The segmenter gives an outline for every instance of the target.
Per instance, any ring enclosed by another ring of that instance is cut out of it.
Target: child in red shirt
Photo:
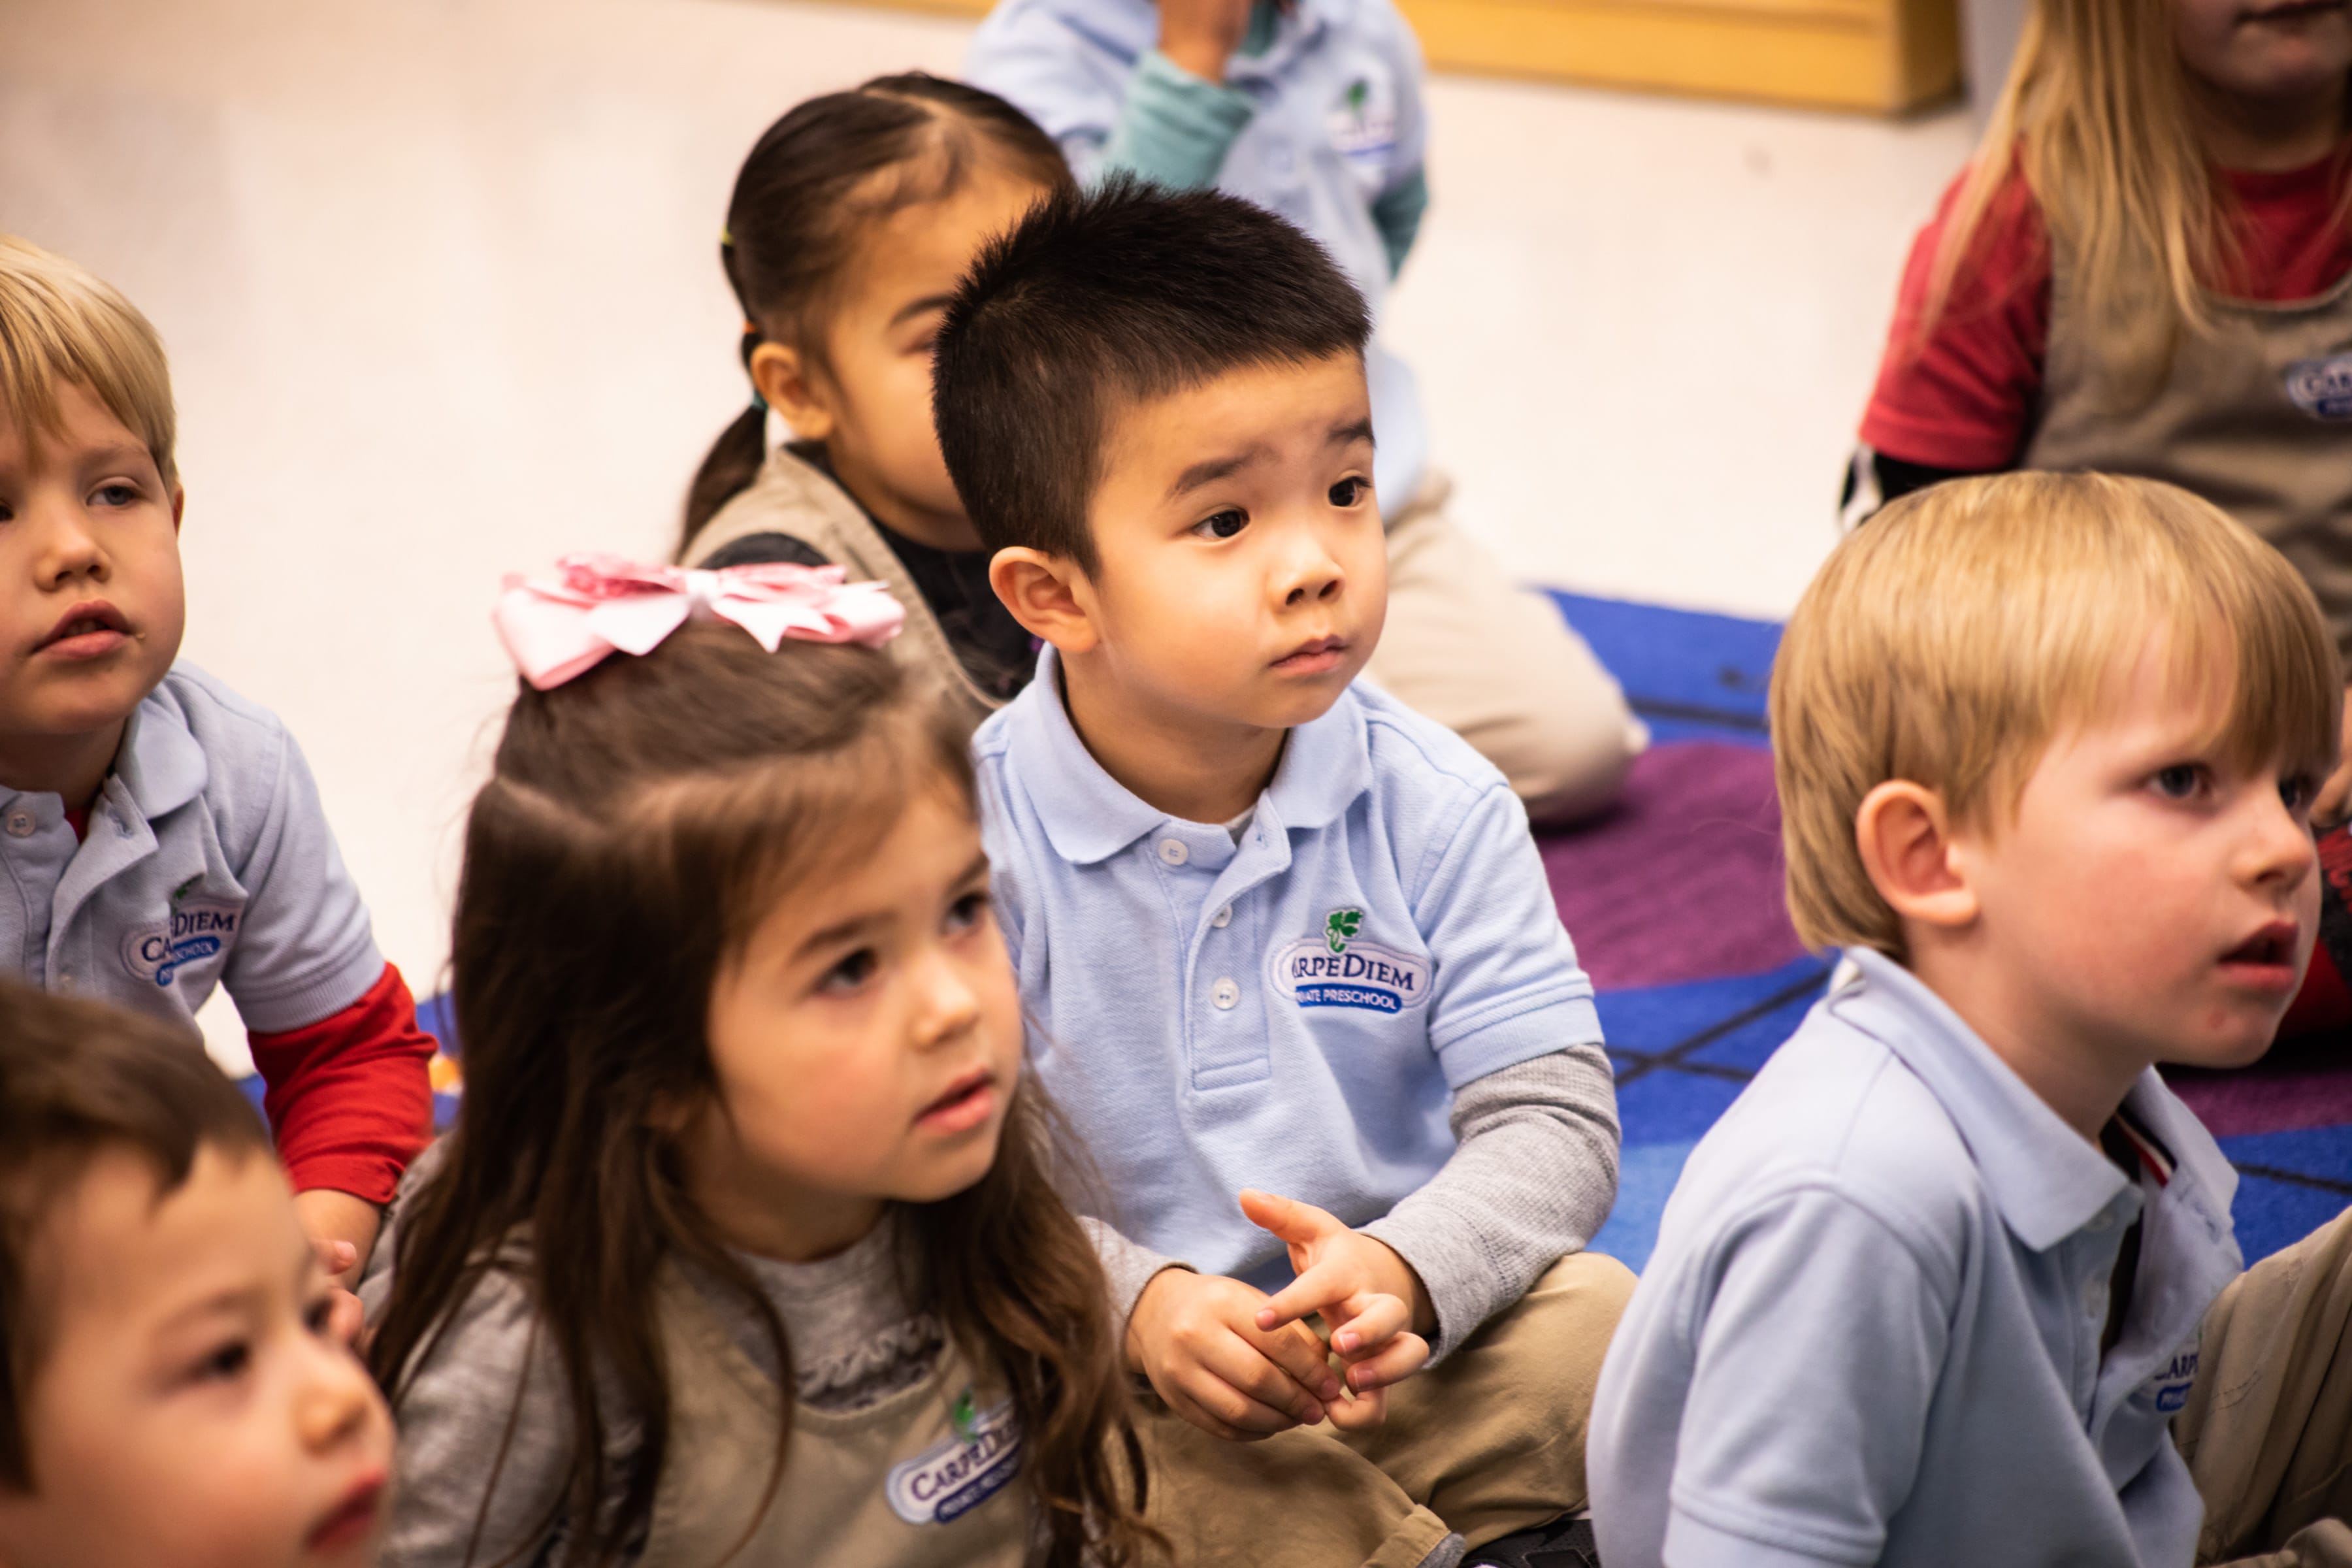
[[[1856,522],[1895,496],[1955,475],[2017,468],[2093,469],[2168,479],[2218,504],[2276,545],[2313,585],[2343,651],[2352,655],[2352,188],[2347,87],[2352,80],[2352,17],[2344,6],[2248,6],[2227,0],[2041,0],[1980,150],[1916,240],[1845,490],[1846,518]],[[2351,842],[2322,847],[2328,894],[2321,951],[2286,1032],[2352,1019]],[[2352,762],[2323,788],[2314,819],[2341,827],[2352,792]]]

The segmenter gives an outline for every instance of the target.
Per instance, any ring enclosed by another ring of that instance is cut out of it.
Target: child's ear
[[[1091,651],[1101,640],[1093,609],[1091,585],[1073,561],[1026,547],[1012,546],[996,552],[990,565],[991,586],[1011,614],[1026,629],[1065,655]]]
[[[1972,922],[1979,912],[1979,898],[1967,875],[1965,857],[1958,853],[1946,805],[1939,793],[1910,781],[1894,780],[1877,785],[1866,795],[1856,814],[1856,844],[1865,869],[1877,891],[1902,920],[1955,931]]]
[[[171,495],[171,508],[174,535],[179,535],[184,520],[185,498],[184,487],[174,483]],[[0,1568],[6,1568],[5,1563],[0,1563]]]
[[[764,340],[753,351],[748,366],[754,384],[767,405],[781,416],[797,438],[820,442],[828,438],[837,420],[823,382],[797,348]]]

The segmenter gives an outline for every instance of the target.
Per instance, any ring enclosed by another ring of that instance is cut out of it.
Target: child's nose
[[[38,530],[39,550],[37,571],[44,586],[58,587],[79,576],[103,576],[107,559],[96,535],[78,508],[61,504],[40,506],[28,521]]]
[[[2283,798],[2271,794],[2259,810],[2243,854],[2243,873],[2249,881],[2259,883],[2279,881],[2290,888],[2299,885],[2316,865],[2316,850],[2311,828],[2288,809]]]
[[[923,1044],[935,1044],[956,1037],[969,1028],[979,1017],[980,1005],[978,994],[951,956],[940,952],[920,966],[916,983],[922,988],[918,1033]]]
[[[380,1393],[356,1357],[340,1345],[317,1344],[296,1400],[297,1432],[306,1450],[320,1452],[332,1450],[369,1429],[384,1414]]]
[[[1285,607],[1293,608],[1336,599],[1344,588],[1345,574],[1338,562],[1313,534],[1302,531],[1299,543],[1286,563],[1280,584]]]

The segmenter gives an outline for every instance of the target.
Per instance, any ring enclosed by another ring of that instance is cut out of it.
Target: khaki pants
[[[2229,1286],[2204,1319],[2198,1375],[2188,1405],[2175,1421],[2173,1433],[2207,1506],[2197,1560],[2201,1563],[2231,1563],[2245,1568],[2352,1568],[2352,1209],[2292,1247],[2258,1264]]]
[[[1369,665],[1374,679],[1399,700],[1457,732],[1504,773],[1538,826],[1567,822],[1608,805],[1647,741],[1647,730],[1631,713],[1617,684],[1546,596],[1513,584],[1490,555],[1445,517],[1449,482],[1433,475],[1388,529],[1389,604],[1385,628]]]
[[[1141,1428],[1151,1468],[1150,1518],[1172,1541],[1175,1563],[1255,1568],[1414,1568],[1453,1531],[1477,1544],[1585,1507],[1584,1445],[1593,1392],[1605,1349],[1634,1285],[1633,1274],[1614,1259],[1589,1252],[1566,1258],[1548,1271],[1516,1306],[1494,1318],[1436,1367],[1390,1390],[1387,1423],[1368,1432],[1338,1433],[1328,1423],[1248,1444],[1224,1441],[1193,1427],[1147,1394]]]

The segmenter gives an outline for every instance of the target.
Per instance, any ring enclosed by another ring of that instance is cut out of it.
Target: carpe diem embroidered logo
[[[173,907],[165,922],[135,929],[125,936],[121,955],[131,973],[168,988],[184,966],[220,954],[234,938],[242,916],[242,905],[215,901],[198,901]],[[174,898],[188,889],[184,883]]]
[[[2299,361],[2287,367],[2284,385],[2291,400],[2307,414],[2324,421],[2336,422],[2352,420],[2352,354],[2338,354],[2328,358]]]
[[[1385,158],[1395,147],[1398,121],[1394,85],[1380,76],[1366,76],[1353,79],[1329,112],[1327,128],[1334,148],[1345,157],[1360,160]]]
[[[1276,989],[1303,1007],[1348,1007],[1392,1015],[1427,1003],[1433,970],[1426,958],[1360,939],[1364,915],[1360,909],[1343,908],[1328,912],[1320,934],[1296,941],[1277,950],[1272,957],[1270,977]]]
[[[892,1510],[909,1524],[950,1524],[1002,1489],[1019,1471],[1022,1440],[1010,1400],[976,1414],[961,1399],[952,1415],[957,1434],[893,1468],[887,1477],[887,1496]]]
[[[2200,1352],[2193,1349],[2179,1352],[2151,1381],[2156,1408],[2159,1414],[2174,1415],[2182,1409],[2193,1386]]]

